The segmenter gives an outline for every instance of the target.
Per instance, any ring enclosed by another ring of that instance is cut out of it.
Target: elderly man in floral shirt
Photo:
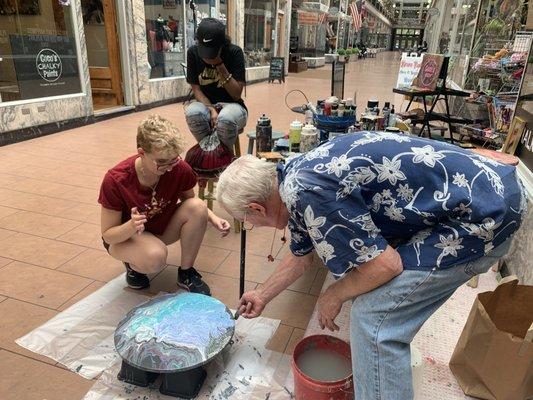
[[[413,399],[409,344],[422,325],[453,293],[458,287],[475,275],[484,272],[508,251],[511,235],[519,228],[526,203],[525,193],[513,166],[503,164],[470,151],[441,142],[384,132],[341,136],[278,167],[249,156],[236,160],[219,178],[218,199],[226,210],[249,225],[283,228],[288,225],[291,233],[291,253],[282,260],[271,277],[258,289],[245,293],[241,300],[241,315],[250,318],[260,315],[266,304],[298,278],[311,263],[313,248],[337,280],[318,299],[319,322],[322,328],[339,329],[334,321],[345,301],[352,300],[351,317],[351,343],[356,400]]]

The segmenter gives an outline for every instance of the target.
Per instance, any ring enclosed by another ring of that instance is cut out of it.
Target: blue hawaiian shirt
[[[341,136],[289,161],[278,169],[280,196],[290,212],[291,250],[294,255],[305,255],[314,249],[335,276],[340,277],[350,270],[377,257],[389,243],[399,244],[396,248],[402,258],[404,269],[421,269],[446,268],[480,258],[502,243],[519,228],[526,205],[525,191],[517,176],[515,167],[502,164],[467,150],[442,142],[386,132],[364,132]]]

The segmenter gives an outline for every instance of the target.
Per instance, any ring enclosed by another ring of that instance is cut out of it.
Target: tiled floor
[[[108,256],[101,247],[99,220],[99,207],[96,202],[101,179],[108,168],[135,152],[135,133],[138,122],[148,114],[156,112],[176,122],[191,145],[193,141],[186,128],[182,104],[174,104],[108,120],[103,122],[0,148],[0,328],[0,400],[37,399],[74,400],[82,397],[93,383],[56,365],[53,361],[25,350],[15,344],[15,340],[99,288],[123,271],[122,265]],[[325,270],[317,264],[266,308],[265,316],[279,319],[283,322],[268,346],[273,350],[290,353],[304,333],[325,277]],[[283,99],[291,89],[301,89],[312,100],[328,97],[330,88],[330,68],[289,75],[286,84],[259,84],[248,86],[246,100],[250,113],[246,131],[253,130],[258,117],[263,113],[271,116],[274,130],[286,130],[293,119],[300,118],[285,107]],[[213,290],[213,294],[232,308],[238,301],[239,235],[233,234],[224,240],[211,228],[206,235],[196,264]],[[346,80],[346,97],[352,97],[356,88],[359,111],[369,98],[377,98],[381,102],[394,100],[391,89],[395,83],[399,56],[385,52],[374,59],[356,61],[348,66]],[[252,289],[263,283],[276,266],[266,261],[274,231],[267,229],[255,229],[248,236],[246,289]],[[179,263],[180,245],[172,245],[169,252],[169,267],[153,279],[149,293],[175,289],[176,267]],[[305,103],[301,96],[293,93],[287,100],[291,106]],[[278,258],[287,252],[287,248],[280,249],[281,243],[276,240],[274,252]],[[247,139],[243,135],[240,148],[247,149]],[[397,98],[397,109],[402,100]]]

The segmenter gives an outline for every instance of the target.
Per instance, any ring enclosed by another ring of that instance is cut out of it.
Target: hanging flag
[[[325,20],[326,21],[328,15],[329,14],[325,12],[320,14],[318,24],[320,25],[324,24]]]
[[[349,7],[351,14],[355,31],[359,31],[360,30],[362,21],[356,4],[355,1],[351,3]]]

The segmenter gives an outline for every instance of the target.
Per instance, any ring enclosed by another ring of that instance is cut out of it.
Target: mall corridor
[[[13,341],[46,322],[60,312],[97,290],[124,271],[123,265],[110,257],[102,247],[100,228],[100,209],[97,201],[101,180],[106,171],[121,160],[136,152],[135,139],[138,122],[149,114],[157,113],[176,123],[191,146],[194,141],[185,124],[183,104],[178,103],[117,117],[101,122],[0,148],[0,327],[0,398],[4,400],[33,398],[37,394],[42,399],[69,400],[81,399],[93,382],[63,368],[52,360],[24,349]],[[304,117],[292,112],[285,106],[284,97],[292,89],[302,90],[310,100],[329,96],[331,67],[326,67],[288,76],[286,83],[261,83],[248,86],[245,100],[250,111],[246,132],[255,130],[256,119],[264,113],[271,118],[274,130],[287,131],[291,120]],[[277,351],[291,353],[294,346],[304,334],[327,272],[317,265],[269,305],[264,316],[282,320],[281,324],[271,341],[270,348]],[[215,230],[209,227],[196,265],[212,289],[214,295],[230,307],[236,307],[238,297],[239,235],[233,233],[222,240]],[[395,53],[381,53],[374,59],[359,60],[348,65],[346,77],[346,96],[351,97],[356,90],[359,110],[370,97],[383,101],[392,101],[399,55]],[[266,260],[273,230],[264,228],[249,232],[246,279],[246,289],[253,288],[263,283],[275,266]],[[149,291],[152,295],[162,291],[174,291],[180,250],[176,244],[169,248],[169,266],[153,279]],[[287,100],[291,106],[303,104],[304,98],[294,92]],[[276,242],[278,259],[288,250]],[[240,138],[243,151],[248,147],[248,140],[244,134]],[[224,214],[215,204],[215,211]]]

